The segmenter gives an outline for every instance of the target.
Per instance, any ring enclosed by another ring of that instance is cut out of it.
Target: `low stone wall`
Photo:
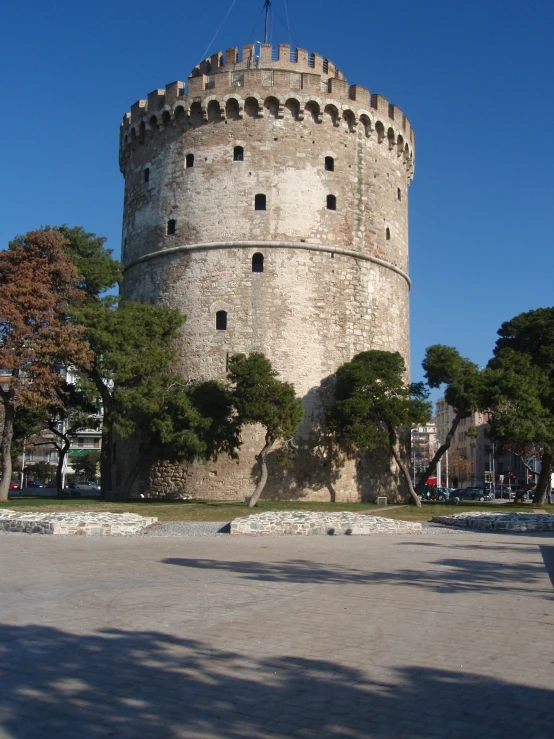
[[[431,521],[451,526],[484,530],[533,532],[531,531],[554,531],[554,515],[548,514],[520,513],[513,512],[509,513],[467,512],[445,516],[434,516]]]
[[[144,517],[133,513],[83,512],[47,513],[31,512],[25,513],[4,508],[0,513],[0,531],[58,535],[117,536],[132,535],[140,532],[145,528],[157,522],[157,517]]]
[[[421,533],[422,527],[421,523],[410,522],[368,515],[364,515],[348,512],[267,512],[236,519],[231,522],[230,534],[271,535],[331,535],[336,534],[363,535],[414,533]]]

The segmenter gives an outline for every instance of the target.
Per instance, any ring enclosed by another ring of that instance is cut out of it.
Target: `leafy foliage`
[[[427,394],[422,383],[408,385],[405,380],[406,366],[400,353],[374,350],[360,353],[350,361],[338,368],[336,375],[336,405],[328,411],[327,420],[329,427],[335,434],[338,442],[351,453],[355,451],[368,451],[380,448],[390,448],[406,481],[414,502],[419,505],[419,500],[413,489],[410,474],[402,460],[398,440],[399,432],[408,431],[412,426],[427,422],[431,415],[431,405],[426,401]]]
[[[46,482],[50,481],[55,473],[55,466],[43,461],[39,461],[26,465],[27,479],[30,480],[37,480],[41,482]]]
[[[277,373],[272,367],[271,363],[262,353],[254,352],[249,355],[237,354],[229,359],[229,379],[233,387],[233,398],[241,424],[260,424],[266,428],[267,433],[273,440],[289,438],[293,436],[303,416],[301,400],[296,399],[294,385],[279,380]]]
[[[438,388],[446,384],[444,396],[447,403],[453,407],[456,413],[451,426],[444,441],[438,449],[427,467],[420,476],[415,489],[419,492],[425,485],[427,478],[435,473],[438,462],[451,445],[456,430],[461,420],[470,417],[472,413],[482,407],[483,399],[483,375],[479,367],[469,359],[463,358],[455,348],[439,344],[428,347],[426,355],[422,364],[429,388]]]
[[[56,401],[56,390],[62,381],[58,371],[60,366],[78,363],[89,366],[90,354],[80,328],[67,320],[69,304],[78,305],[84,298],[84,293],[77,285],[79,274],[64,250],[66,242],[58,231],[32,231],[21,238],[7,250],[0,253],[0,366],[11,373],[0,385],[0,395],[4,408],[4,423],[2,441],[3,474],[0,486],[0,499],[6,499],[11,473],[11,446],[16,410],[23,405],[40,406]]]
[[[84,307],[74,313],[74,317],[82,325],[93,356],[90,366],[82,368],[93,383],[102,399],[104,411],[102,445],[102,486],[105,491],[112,488],[111,472],[113,441],[112,436],[115,429],[127,436],[145,428],[145,415],[147,407],[157,408],[155,399],[165,388],[165,378],[170,364],[177,357],[173,342],[178,335],[183,318],[178,311],[142,303],[126,302],[116,306],[111,298],[98,301],[88,301]]]
[[[375,350],[361,353],[339,368],[336,374],[336,406],[329,411],[328,423],[342,443],[358,449],[371,450],[389,445],[389,428],[409,429],[414,425],[427,421],[430,416],[430,404],[425,400],[426,394],[422,384],[406,385],[404,378],[406,370],[403,358],[398,352],[394,353]]]
[[[71,467],[73,468],[75,476],[82,479],[94,481],[98,475],[98,467],[100,459],[100,452],[89,452],[89,453],[71,458]]]
[[[257,456],[260,472],[260,478],[249,503],[251,508],[256,504],[265,486],[268,474],[266,458],[271,448],[278,439],[292,439],[303,416],[302,402],[296,398],[294,386],[279,379],[269,360],[261,353],[255,352],[248,355],[240,354],[233,355],[229,361],[229,379],[233,388],[232,397],[236,412],[236,423],[240,426],[250,424],[261,424],[266,430],[264,447]]]
[[[469,359],[463,358],[455,348],[439,344],[428,347],[424,360],[422,364],[429,387],[436,388],[446,385],[445,396],[447,403],[453,407],[461,419],[468,417],[481,406],[482,378],[479,367]]]
[[[550,485],[550,475],[554,458],[554,308],[544,308],[523,313],[502,324],[494,353],[485,373],[485,400],[490,412],[492,438],[508,447],[537,445],[542,449],[542,466],[535,495],[535,502],[543,502],[546,491]]]
[[[105,248],[106,238],[86,231],[80,226],[69,227],[65,224],[57,227],[46,226],[41,229],[44,233],[53,232],[61,234],[64,240],[63,250],[70,256],[77,271],[75,285],[83,290],[87,298],[95,300],[99,299],[100,294],[114,287],[122,279],[123,269],[121,263],[113,259],[111,249]],[[18,236],[9,244],[11,248],[25,243],[26,236]]]

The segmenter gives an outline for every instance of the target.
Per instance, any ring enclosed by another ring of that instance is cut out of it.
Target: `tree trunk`
[[[450,429],[443,444],[439,448],[426,469],[419,479],[414,489],[418,492],[424,488],[426,481],[436,470],[437,465],[442,456],[450,447],[454,437],[457,428],[461,420],[461,414],[459,411],[454,418]]]
[[[113,431],[114,427],[113,412],[113,399],[110,390],[105,383],[98,368],[96,366],[91,372],[91,377],[102,399],[103,409],[103,418],[100,462],[101,484],[101,495],[105,496],[106,492],[113,490],[112,472],[113,456]]]
[[[127,476],[121,490],[121,497],[127,499],[131,490],[132,486],[140,473],[144,471],[148,466],[154,463],[154,458],[147,455],[147,445],[140,445],[138,452],[138,457],[137,461]]]
[[[8,393],[3,392],[2,397],[4,409],[4,422],[1,445],[3,469],[2,470],[2,476],[0,480],[0,502],[4,502],[8,500],[9,488],[11,480],[12,470],[11,448],[13,436],[15,415],[15,410]]]
[[[411,496],[416,506],[421,507],[422,505],[421,501],[414,488],[412,483],[410,471],[402,459],[397,436],[396,431],[393,427],[389,427],[389,442],[392,453],[399,468],[406,481]]]
[[[260,477],[255,490],[251,497],[248,505],[251,508],[255,506],[266,484],[268,476],[266,457],[274,443],[274,438],[267,432],[265,439],[265,444],[257,459],[260,472]]]
[[[528,471],[531,474],[536,478],[538,478],[540,474],[540,473],[535,470],[528,464],[527,464],[522,456],[514,453],[514,455],[518,457],[520,460],[522,464]]]
[[[121,497],[126,500],[128,498],[131,488],[144,466],[139,459],[133,467],[127,476],[126,480],[121,489]]]
[[[538,505],[543,505],[545,500],[546,491],[551,488],[551,483],[552,465],[554,461],[554,456],[551,452],[544,450],[541,462],[541,469],[535,491],[533,502]]]
[[[71,444],[69,437],[69,431],[67,430],[64,432],[59,430],[56,422],[53,421],[48,423],[48,429],[61,440],[59,443],[54,443],[58,452],[58,460],[56,470],[56,484],[58,497],[60,497],[62,489],[62,474],[65,456],[66,456]],[[62,421],[62,430],[66,424]]]
[[[103,497],[107,491],[112,491],[113,487],[112,482],[113,445],[113,426],[110,419],[104,418],[104,422],[102,430],[101,455],[100,463],[101,477],[101,490]]]
[[[62,476],[64,461],[70,447],[70,441],[66,436],[62,436],[63,441],[62,445],[58,449],[58,459],[56,471],[56,483],[58,496],[60,496],[61,492],[63,488],[62,480]]]

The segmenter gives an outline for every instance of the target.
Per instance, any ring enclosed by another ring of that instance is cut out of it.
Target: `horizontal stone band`
[[[141,256],[127,265],[125,271],[138,264],[160,257],[167,256],[181,252],[188,252],[217,249],[238,248],[253,248],[268,249],[279,248],[300,249],[319,252],[337,254],[371,262],[391,270],[405,279],[409,287],[411,287],[411,281],[408,275],[394,264],[378,258],[355,251],[329,246],[313,244],[302,242],[270,241],[225,241],[221,242],[211,242],[194,244],[172,247]]]

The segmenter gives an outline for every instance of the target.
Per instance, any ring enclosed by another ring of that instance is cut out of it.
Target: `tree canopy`
[[[338,368],[336,375],[336,404],[328,411],[327,420],[330,429],[335,433],[338,443],[351,453],[369,451],[385,447],[391,451],[415,503],[418,507],[421,503],[413,487],[410,472],[404,461],[399,439],[402,432],[408,433],[412,426],[427,422],[431,415],[431,407],[422,383],[408,385],[405,380],[406,368],[402,356],[397,352],[372,350],[358,354],[349,362]]]
[[[446,386],[444,396],[447,403],[454,408],[455,415],[450,428],[444,441],[437,450],[425,471],[421,474],[415,489],[419,492],[425,485],[427,480],[436,470],[438,462],[446,451],[450,448],[456,430],[461,420],[470,417],[472,413],[482,407],[483,377],[479,367],[475,363],[459,354],[458,350],[452,347],[437,344],[428,347],[422,364],[428,386],[433,389]]]
[[[0,253],[0,368],[9,373],[0,384],[0,396],[4,410],[2,441],[3,474],[0,483],[0,500],[7,500],[11,471],[11,447],[16,409],[22,405],[40,406],[56,400],[55,390],[62,381],[58,367],[78,363],[84,367],[90,364],[90,355],[80,327],[68,321],[68,304],[78,305],[84,298],[84,293],[78,286],[79,274],[65,250],[67,242],[59,232],[52,230],[30,232],[11,245],[9,249]]]
[[[150,465],[163,461],[178,463],[215,459],[223,452],[236,459],[240,443],[240,428],[229,389],[222,384],[212,381],[191,384],[174,374],[168,373],[154,376],[146,391],[134,396],[124,395],[123,404],[130,399],[131,405],[123,408],[124,424],[117,427],[137,439],[138,451],[136,464],[129,474],[123,488],[123,496],[128,495],[138,474]]]
[[[85,480],[94,481],[96,480],[98,473],[98,467],[100,459],[100,452],[90,452],[71,459],[71,467],[73,468],[75,476],[84,478]]]
[[[499,330],[493,357],[489,363],[485,373],[485,402],[490,411],[491,437],[507,446],[537,446],[542,449],[541,467],[534,498],[535,502],[542,504],[551,483],[551,474],[554,461],[554,308],[542,308],[523,313],[504,323]]]
[[[302,403],[296,396],[294,386],[278,379],[278,375],[267,358],[261,353],[255,352],[248,355],[242,354],[233,355],[229,361],[229,379],[232,386],[232,395],[237,415],[237,421],[240,425],[259,424],[265,428],[265,444],[257,456],[260,475],[258,483],[249,502],[250,507],[255,506],[266,484],[268,475],[267,464],[267,455],[277,440],[292,439],[303,416]]]
[[[113,250],[104,247],[107,239],[86,231],[80,226],[69,227],[65,224],[60,226],[45,226],[40,229],[45,233],[53,232],[61,234],[64,240],[62,247],[70,257],[76,269],[75,286],[83,290],[87,300],[98,300],[101,294],[112,288],[121,280],[123,272],[122,264],[112,257]],[[10,249],[25,243],[26,236],[18,236],[10,242]]]
[[[115,306],[112,301],[90,302],[74,314],[84,329],[84,333],[92,353],[92,361],[83,369],[94,384],[103,404],[102,456],[101,471],[102,487],[104,491],[112,489],[113,432],[117,429],[126,436],[135,428],[135,420],[140,414],[144,414],[149,394],[158,392],[161,379],[156,379],[167,374],[169,366],[176,356],[174,343],[184,319],[178,311],[148,304],[125,302]]]

